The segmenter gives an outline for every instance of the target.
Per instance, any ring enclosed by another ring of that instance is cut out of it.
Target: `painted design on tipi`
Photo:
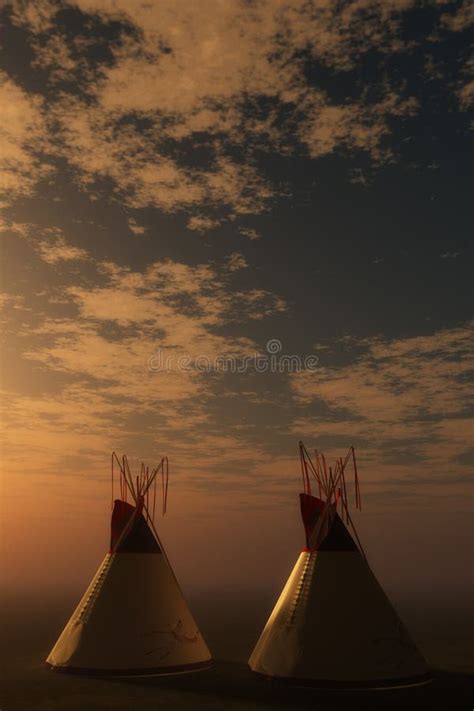
[[[146,655],[156,655],[160,660],[166,658],[170,653],[175,642],[187,644],[198,644],[200,639],[200,633],[198,632],[192,635],[186,633],[182,620],[178,620],[176,624],[170,629],[155,630],[151,632],[146,633],[148,637],[156,638],[160,639],[159,646],[153,648],[148,651]]]
[[[161,475],[163,515],[166,511],[168,486],[168,461],[166,457],[151,471],[142,464],[140,474],[133,478],[125,455],[120,462],[113,452],[112,459],[112,511],[110,549],[47,659],[47,663],[55,670],[91,674],[118,675],[137,675],[187,672],[207,667],[211,660],[210,654],[188,607],[159,538],[154,522],[156,509],[158,476]],[[120,497],[114,500],[114,482],[118,464]],[[161,638],[160,642],[154,646],[152,639],[158,634]]]
[[[353,492],[357,510],[362,508],[360,486],[354,449],[350,448],[345,459],[338,459],[334,467],[328,466],[324,454],[316,452],[313,459],[300,442],[300,457],[303,491],[300,495],[300,509],[305,532],[306,543],[261,634],[249,660],[250,669],[260,674],[328,687],[360,688],[415,685],[429,681],[430,677],[424,660],[375,577],[369,566],[349,510],[349,492]],[[347,472],[352,464],[353,480],[349,482]],[[311,482],[317,486],[318,496],[313,496]]]

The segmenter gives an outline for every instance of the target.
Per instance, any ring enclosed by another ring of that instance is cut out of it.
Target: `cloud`
[[[193,266],[170,260],[155,261],[139,271],[110,262],[94,261],[89,253],[75,251],[59,230],[35,231],[31,227],[26,236],[42,260],[53,266],[62,264],[55,277],[60,281],[22,299],[6,294],[3,299],[9,331],[9,350],[16,354],[6,364],[3,384],[4,422],[9,431],[4,453],[10,471],[20,471],[26,446],[37,462],[37,473],[49,474],[60,468],[64,450],[68,451],[70,471],[75,471],[74,457],[94,464],[107,451],[117,448],[132,452],[138,448],[142,457],[154,455],[157,438],[166,442],[166,450],[183,465],[207,474],[219,463],[221,468],[243,457],[242,445],[247,433],[230,427],[226,431],[215,408],[224,373],[183,368],[179,360],[186,356],[193,362],[202,356],[211,361],[220,356],[252,357],[258,348],[253,339],[240,335],[240,324],[280,312],[285,307],[281,299],[263,290],[231,290],[227,265],[200,264]],[[250,447],[246,458],[249,462],[261,459],[260,447]],[[88,259],[87,277],[74,266],[74,259]],[[19,320],[12,311],[21,309],[26,318]],[[152,358],[161,360],[163,367],[151,367]]]
[[[220,225],[220,220],[207,217],[203,215],[193,215],[188,221],[187,225],[188,229],[195,231],[201,232],[205,232],[213,229]]]
[[[28,234],[30,227],[27,223],[21,223],[15,222],[5,217],[0,216],[0,230],[2,233],[11,232],[15,234],[20,235],[24,237]]]
[[[17,198],[32,195],[38,181],[50,175],[53,169],[49,163],[41,162],[36,154],[44,145],[46,136],[46,128],[42,112],[43,105],[40,97],[27,93],[3,72],[0,72],[0,104],[2,108],[2,120],[0,126],[0,201],[6,204]]]
[[[292,376],[291,385],[296,398],[302,403],[324,406],[323,415],[313,424],[300,420],[295,424],[294,429],[308,432],[322,440],[346,442],[346,446],[354,442],[362,442],[364,455],[384,464],[384,457],[399,457],[406,451],[409,460],[423,462],[427,466],[448,472],[455,470],[455,457],[470,446],[473,422],[468,412],[472,397],[472,359],[470,353],[472,330],[469,324],[458,328],[437,332],[431,335],[391,340],[372,338],[351,343],[355,353],[362,347],[362,355],[355,355],[352,363],[338,367],[324,367],[314,373],[303,372]],[[326,362],[331,356],[326,352]]]
[[[466,0],[462,0],[452,13],[452,8],[447,12],[442,13],[440,21],[440,25],[450,32],[460,33],[463,32],[469,32],[474,24],[474,8],[472,4]],[[455,82],[456,92],[460,108],[465,111],[469,110],[474,102],[474,59],[470,54],[464,62],[460,58],[461,72],[461,77]]]
[[[241,235],[246,237],[253,241],[254,240],[260,239],[260,236],[258,232],[253,228],[248,228],[242,227],[238,230]]]
[[[42,235],[48,235],[49,240],[39,240],[37,244],[37,248],[43,261],[52,264],[65,261],[71,261],[86,260],[90,258],[88,252],[81,248],[76,247],[68,243],[65,238],[61,235],[60,231],[53,228],[42,230]]]
[[[461,3],[458,3],[455,12],[446,12],[441,15],[441,24],[448,28],[450,31],[459,32],[469,29],[474,25],[474,9],[471,3],[467,0],[462,0]]]
[[[0,218],[0,230],[4,232],[10,232],[19,236],[26,241],[38,254],[43,261],[51,265],[55,265],[61,262],[80,261],[85,261],[90,260],[90,256],[87,251],[79,247],[72,245],[66,238],[60,228],[56,227],[42,227],[28,223],[16,223],[8,219]]]
[[[62,293],[71,307],[75,307],[72,318],[44,316],[41,323],[27,332],[29,347],[23,349],[25,358],[52,373],[61,373],[73,378],[72,389],[83,388],[85,400],[91,390],[115,408],[120,401],[120,413],[164,411],[167,404],[193,400],[192,409],[200,402],[198,420],[203,417],[205,396],[211,392],[213,383],[196,370],[181,370],[178,359],[184,355],[194,360],[200,356],[210,358],[231,353],[238,357],[256,352],[256,344],[246,337],[221,335],[214,330],[238,319],[262,318],[281,309],[281,302],[264,291],[231,292],[216,270],[206,265],[189,266],[173,261],[154,262],[142,272],[133,271],[110,262],[97,263],[101,285],[87,287],[76,285],[65,287]],[[42,255],[49,263],[80,258],[57,234],[55,244]],[[166,370],[149,370],[149,360],[158,353],[170,362]]]
[[[253,166],[235,161],[227,156],[216,146],[214,153],[214,160],[208,169],[185,167],[174,158],[164,154],[159,142],[164,138],[160,122],[154,123],[149,131],[139,131],[133,122],[123,122],[121,114],[114,116],[102,107],[85,106],[77,99],[66,99],[50,109],[59,127],[57,153],[68,161],[77,171],[77,179],[84,189],[90,190],[96,181],[106,178],[111,179],[125,204],[132,208],[137,209],[153,206],[165,212],[173,212],[201,206],[225,207],[234,214],[244,214],[262,211],[274,192],[270,185],[261,177]],[[190,218],[191,229],[203,226],[202,218]]]
[[[53,18],[59,10],[57,3],[53,0],[38,0],[35,2],[21,2],[21,0],[14,0],[8,3],[12,10],[15,23],[29,28],[35,33],[47,32],[51,27]]]
[[[398,81],[385,70],[375,74],[370,86],[360,80],[368,61],[385,68],[384,57],[412,56],[426,38],[405,41],[402,25],[416,4],[413,0],[391,0],[385,3],[363,0],[353,3],[305,2],[187,2],[134,3],[124,0],[82,0],[60,3],[44,1],[13,3],[13,21],[24,28],[33,57],[32,68],[46,78],[47,101],[3,74],[4,105],[11,107],[4,129],[6,183],[9,198],[33,194],[37,181],[53,173],[44,156],[66,165],[79,187],[95,200],[103,192],[130,209],[156,208],[165,213],[183,212],[192,231],[205,232],[225,222],[266,211],[286,188],[272,182],[272,171],[262,169],[269,156],[305,155],[316,159],[337,153],[366,156],[377,165],[397,160],[391,138],[395,121],[407,121],[422,108],[402,78]],[[235,251],[221,267],[158,261],[141,271],[124,268],[113,262],[96,262],[61,231],[28,230],[27,238],[43,261],[66,270],[77,260],[88,260],[88,269],[97,269],[97,284],[67,283],[61,295],[75,318],[46,319],[36,334],[43,345],[29,349],[29,357],[47,369],[100,382],[108,395],[132,398],[148,407],[155,396],[141,373],[157,344],[171,354],[221,354],[232,348],[243,354],[256,346],[251,340],[222,335],[222,330],[286,311],[285,302],[261,288],[231,293],[229,272],[246,267],[246,257]],[[188,400],[201,392],[202,378],[172,373],[168,379],[157,374],[164,401]],[[461,31],[466,25],[466,12],[462,9],[438,22],[437,32]],[[356,369],[361,396],[358,407],[376,400],[377,386],[364,391]],[[139,218],[129,218],[128,227],[136,235],[144,233]],[[240,233],[252,240],[259,236],[256,229],[236,226]],[[333,389],[341,385],[336,369],[326,373]],[[334,436],[341,434],[341,422],[326,423]],[[297,402],[304,403],[304,396],[293,381]],[[370,171],[348,173],[361,181]],[[357,415],[369,421],[375,411]],[[460,97],[467,89],[456,84]]]
[[[227,269],[232,272],[247,268],[248,264],[245,257],[241,254],[237,252],[233,252],[227,259]]]
[[[39,68],[48,72],[48,81],[53,84],[66,81],[80,68],[84,71],[88,71],[85,62],[81,62],[74,58],[71,51],[71,45],[75,42],[58,33],[47,33],[43,43],[36,39],[32,44],[35,51],[35,58],[32,65],[34,69]]]
[[[307,100],[307,119],[301,122],[300,132],[301,140],[307,145],[312,158],[332,153],[336,148],[344,146],[353,151],[365,151],[377,162],[389,160],[393,155],[390,148],[383,145],[383,139],[390,134],[391,130],[387,121],[388,117],[415,115],[419,104],[413,96],[403,99],[390,89],[382,100],[368,105],[361,103],[349,103],[345,105],[331,105],[324,102],[316,95],[310,95]]]
[[[369,91],[360,87],[348,97],[332,96],[312,67],[344,77],[355,70],[374,52],[383,57],[411,52],[417,42],[404,42],[401,30],[404,17],[417,4],[412,0],[395,0],[385,3],[362,0],[352,4],[263,1],[250,5],[246,2],[221,3],[209,0],[198,3],[131,3],[126,0],[79,0],[58,5],[54,3],[14,3],[13,20],[29,30],[36,63],[62,89],[48,105],[56,157],[67,160],[83,189],[93,194],[102,180],[109,179],[122,200],[131,208],[156,207],[165,212],[190,211],[189,229],[203,232],[227,218],[266,211],[282,189],[261,173],[256,156],[271,153],[287,156],[305,151],[314,159],[340,151],[351,154],[366,153],[376,165],[396,160],[396,151],[390,140],[395,120],[406,120],[420,111],[417,100],[406,88],[403,81],[390,83],[384,71]],[[71,41],[64,25],[72,8],[80,11],[96,31],[88,35],[81,26]],[[443,19],[445,27],[464,27],[467,10]],[[101,22],[111,37],[108,45],[99,44]],[[468,102],[468,84],[458,89],[461,102]]]
[[[118,0],[112,4],[106,0],[79,0],[76,4],[84,13],[98,13],[105,19],[113,18],[133,26],[140,33],[116,50],[118,61],[107,72],[101,87],[101,96],[104,107],[111,111],[123,113],[138,111],[145,113],[160,111],[176,116],[182,126],[200,116],[199,131],[214,126],[220,129],[228,103],[242,94],[276,96],[283,91],[286,99],[299,98],[298,93],[304,86],[300,64],[296,61],[290,62],[298,52],[306,51],[329,66],[344,70],[354,65],[360,55],[371,50],[400,51],[404,46],[398,35],[401,14],[414,6],[413,0],[400,0],[382,4],[367,0],[341,7],[331,4],[273,2],[268,0],[250,6],[246,2],[222,3],[207,0],[197,6],[188,3],[162,2],[158,5],[131,3],[126,0]]]
[[[142,235],[146,233],[146,228],[143,226],[137,223],[137,221],[133,218],[129,218],[128,223],[129,230],[135,235]]]
[[[458,95],[460,103],[462,109],[465,110],[469,109],[474,103],[474,80],[470,80],[463,85],[458,91]]]

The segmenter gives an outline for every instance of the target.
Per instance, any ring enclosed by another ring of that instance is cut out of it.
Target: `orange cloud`
[[[291,383],[294,394],[301,403],[323,403],[328,407],[327,413],[311,424],[302,420],[294,423],[293,430],[316,437],[320,441],[354,443],[361,442],[365,457],[379,464],[381,471],[386,471],[387,459],[399,460],[405,476],[410,473],[410,458],[415,463],[418,471],[431,472],[432,478],[445,477],[447,484],[459,467],[456,457],[471,448],[473,420],[467,413],[474,389],[467,379],[472,369],[472,359],[469,351],[472,332],[470,325],[438,332],[431,335],[391,340],[375,338],[353,343],[364,348],[363,354],[355,358],[353,362],[341,367],[322,367],[318,372],[293,374]],[[325,361],[329,359],[330,353],[325,352]]]
[[[57,317],[36,311],[36,324],[21,330],[22,361],[36,369],[38,384],[43,382],[41,395],[22,389],[14,393],[9,387],[9,375],[13,375],[16,363],[12,364],[4,382],[5,424],[8,429],[4,465],[16,472],[26,445],[45,471],[57,467],[65,447],[71,456],[96,457],[123,442],[124,449],[134,449],[140,441],[145,451],[153,449],[155,425],[168,441],[192,437],[207,466],[213,466],[216,457],[232,460],[240,446],[233,433],[226,437],[201,430],[209,419],[208,402],[215,392],[216,376],[180,366],[180,357],[190,359],[253,355],[258,348],[250,338],[222,335],[215,329],[239,319],[261,319],[284,308],[283,301],[262,290],[232,291],[227,282],[227,268],[218,269],[205,265],[190,266],[170,260],[152,263],[141,273],[109,262],[95,263],[83,249],[77,251],[53,230],[53,243],[38,241],[40,257],[53,267],[61,260],[65,270],[74,259],[87,259],[98,271],[97,286],[70,285],[61,289],[62,303],[71,315]],[[157,353],[170,363],[165,369],[150,368],[150,361]],[[190,452],[177,441],[173,450],[188,459]],[[9,296],[4,296],[5,307],[16,307]],[[51,290],[51,305],[57,304],[57,291]],[[49,297],[47,290],[42,292],[42,298]],[[53,385],[59,380],[63,384],[58,388]]]
[[[300,53],[342,73],[354,67],[358,57],[372,50],[396,53],[408,50],[399,37],[400,17],[415,4],[412,0],[394,0],[383,4],[365,0],[342,7],[332,3],[291,3],[267,0],[250,7],[246,2],[224,3],[206,0],[197,4],[168,0],[158,3],[131,3],[126,0],[79,0],[65,4],[107,22],[121,22],[124,30],[112,47],[113,60],[94,72],[87,68],[85,39],[74,38],[74,56],[59,28],[41,35],[42,28],[54,25],[59,6],[48,2],[16,4],[16,21],[32,31],[37,64],[49,71],[50,81],[81,81],[88,99],[61,92],[48,108],[54,123],[54,151],[75,169],[78,182],[92,193],[95,180],[108,177],[127,204],[135,209],[153,205],[167,212],[182,210],[192,212],[188,227],[202,231],[223,220],[206,213],[223,207],[228,217],[263,212],[280,190],[258,172],[249,146],[286,155],[295,151],[295,133],[313,158],[341,148],[366,152],[377,162],[394,159],[385,143],[391,132],[389,118],[417,112],[415,99],[398,95],[394,88],[384,87],[383,97],[369,103],[362,95],[358,101],[335,103],[319,88],[310,86],[304,74]],[[200,141],[204,135],[209,164],[198,167],[185,165],[172,145],[191,139]],[[269,98],[271,107],[261,115],[251,110],[252,102]],[[290,114],[289,122],[279,120],[281,109]],[[229,151],[228,146],[247,147],[238,153]]]
[[[0,72],[0,102],[2,119],[0,126],[0,200],[6,205],[16,198],[30,195],[34,192],[37,182],[49,175],[53,169],[51,165],[38,160],[35,153],[44,145],[47,133],[42,113],[42,99],[26,92],[7,76],[5,72]]]

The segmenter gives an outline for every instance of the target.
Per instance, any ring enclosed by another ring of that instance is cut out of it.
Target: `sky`
[[[471,506],[472,425],[471,288],[469,228],[472,217],[470,115],[474,94],[473,63],[467,48],[474,7],[468,2],[397,0],[232,0],[164,0],[154,3],[135,0],[1,1],[0,166],[2,253],[2,543],[9,590],[83,586],[106,551],[110,508],[110,452],[126,453],[134,466],[170,458],[169,511],[157,525],[181,579],[189,588],[231,587],[236,590],[279,590],[304,540],[298,512],[299,473],[298,440],[324,451],[331,462],[355,445],[359,463],[364,511],[356,520],[375,573],[397,594],[466,592],[472,552],[468,523]]]

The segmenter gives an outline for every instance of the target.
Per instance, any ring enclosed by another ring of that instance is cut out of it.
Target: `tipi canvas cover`
[[[160,466],[150,474],[142,465],[142,474],[133,483],[125,456],[121,472],[122,497],[114,502],[111,526],[111,548],[47,659],[47,663],[55,670],[92,674],[115,675],[140,675],[177,673],[197,670],[208,666],[211,660],[209,651],[191,614],[155,529],[148,505],[150,487],[160,469],[166,476],[167,489],[167,459],[162,460]],[[127,491],[132,492],[133,504],[126,501]]]
[[[430,680],[426,664],[371,570],[360,547],[350,533],[343,520],[352,524],[347,505],[347,491],[344,471],[349,459],[339,460],[334,471],[327,469],[324,458],[317,455],[314,464],[304,446],[300,444],[301,459],[305,491],[300,496],[301,512],[306,534],[306,546],[300,554],[248,662],[252,670],[264,675],[332,688],[365,688],[416,685]],[[320,497],[312,496],[309,478],[311,471],[319,483]],[[360,496],[353,448],[350,452],[354,458],[356,503],[360,508]],[[340,505],[341,516],[336,512]]]

